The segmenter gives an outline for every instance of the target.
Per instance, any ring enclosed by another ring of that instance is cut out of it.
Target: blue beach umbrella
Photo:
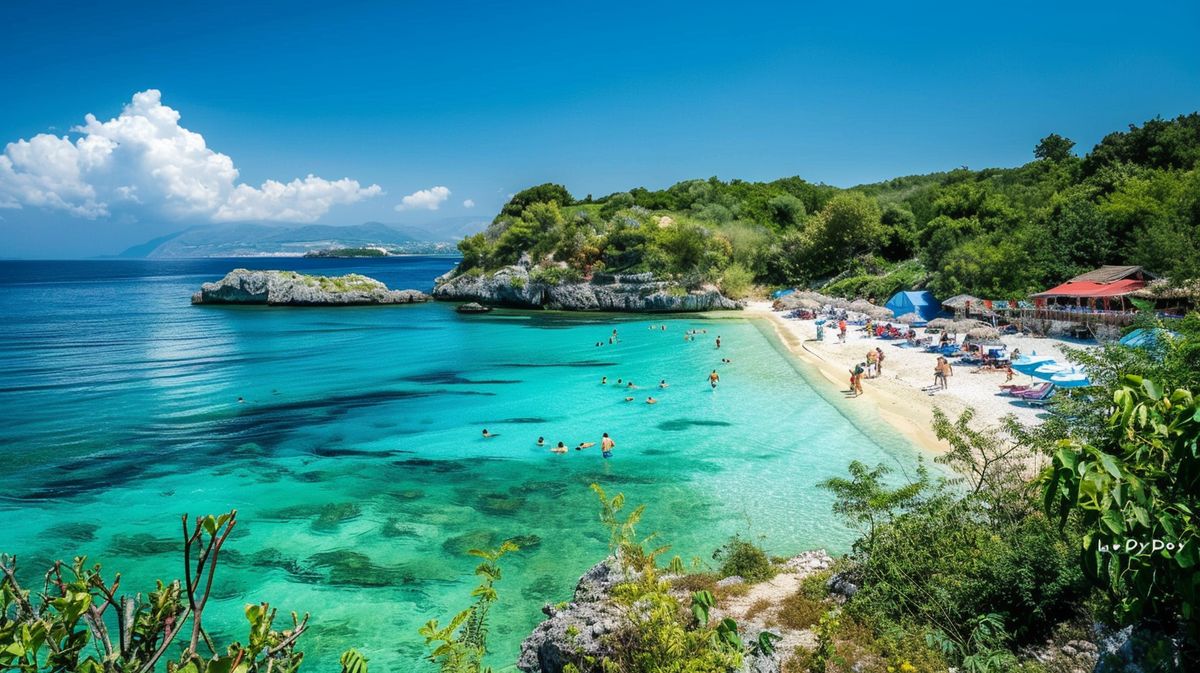
[[[1032,376],[1044,380],[1050,381],[1054,376],[1077,373],[1077,371],[1073,366],[1054,363],[1050,362],[1039,367],[1030,372]]]
[[[1074,388],[1090,386],[1091,384],[1089,378],[1083,371],[1076,370],[1069,373],[1065,373],[1054,375],[1049,380],[1060,388]]]
[[[1055,364],[1054,357],[1034,354],[1027,356],[1023,356],[1012,362],[1012,368],[1015,370],[1025,374],[1031,374],[1040,367],[1050,364]]]

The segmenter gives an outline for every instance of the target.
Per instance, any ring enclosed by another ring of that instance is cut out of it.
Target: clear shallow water
[[[122,572],[124,588],[149,589],[155,578],[179,575],[178,515],[240,510],[238,532],[230,544],[206,621],[220,635],[244,638],[241,605],[260,600],[315,616],[305,643],[309,670],[334,670],[339,651],[356,645],[382,670],[421,670],[418,626],[432,617],[444,619],[468,604],[474,563],[465,550],[524,535],[528,546],[508,561],[491,632],[496,666],[513,662],[521,640],[540,618],[540,605],[568,598],[575,579],[607,549],[589,482],[648,506],[642,532],[657,531],[685,559],[710,557],[713,548],[733,533],[762,537],[770,553],[785,555],[814,547],[844,551],[853,537],[830,513],[831,497],[814,486],[855,459],[911,469],[917,452],[874,418],[851,420],[803,379],[763,325],[733,316],[714,319],[510,312],[460,317],[447,305],[315,309],[189,306],[190,293],[238,265],[331,274],[363,272],[395,287],[427,289],[452,259],[404,258],[380,260],[204,260],[169,262],[0,262],[1,407],[0,551],[19,554],[27,584],[53,559],[81,553]],[[614,460],[602,461],[597,447],[559,457],[534,444],[540,434],[550,443],[598,442],[603,431],[618,442]],[[637,382],[636,401],[625,403],[625,390],[598,382],[604,375]],[[713,393],[705,380],[713,367],[721,371],[722,385]],[[709,331],[688,344],[682,333],[693,328]],[[594,347],[617,328],[621,343]],[[481,439],[484,426],[499,436]]]

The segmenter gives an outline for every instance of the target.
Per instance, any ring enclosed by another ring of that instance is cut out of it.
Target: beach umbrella
[[[919,321],[921,319],[914,313],[907,313],[895,319],[895,321],[906,325],[911,325],[914,323]]]
[[[870,310],[865,312],[868,316],[877,321],[890,321],[894,319],[894,315],[890,310],[880,307],[874,307]]]
[[[1037,368],[1045,365],[1055,363],[1054,357],[1043,355],[1038,355],[1034,353],[1027,356],[1023,356],[1012,362],[1012,368],[1017,371],[1027,374],[1032,374]]]
[[[818,302],[820,305],[830,304],[834,299],[821,293],[812,291],[801,291],[796,293],[792,296],[798,299],[807,299]]]
[[[982,306],[982,300],[973,296],[965,294],[960,294],[940,302],[942,306],[947,306],[953,309],[965,309],[968,304],[972,306]]]
[[[863,299],[856,299],[849,304],[848,309],[862,313],[869,313],[870,311],[879,307]]]
[[[944,330],[949,329],[953,329],[954,325],[954,321],[947,318],[937,318],[930,321],[926,324],[926,328],[942,329]]]
[[[965,319],[963,320],[956,320],[953,324],[953,328],[955,332],[968,332],[973,329],[980,327],[986,326],[985,323],[971,319]]]
[[[1051,362],[1036,368],[1030,373],[1034,377],[1049,381],[1055,376],[1059,375],[1072,374],[1078,373],[1078,371],[1074,366],[1055,363]]]
[[[822,307],[822,304],[816,300],[802,297],[795,300],[793,303],[796,308],[816,311]]]
[[[1092,385],[1088,377],[1085,372],[1078,370],[1072,371],[1074,372],[1057,374],[1050,377],[1050,381],[1056,385],[1063,388],[1069,388],[1084,387]]]
[[[996,341],[1000,339],[1000,335],[999,331],[991,327],[976,327],[969,330],[966,334],[969,339],[980,341]]]

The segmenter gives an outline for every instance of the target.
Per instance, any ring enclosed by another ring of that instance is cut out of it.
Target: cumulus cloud
[[[449,198],[451,192],[446,186],[436,186],[429,189],[419,190],[402,198],[401,203],[394,207],[398,211],[423,209],[430,210],[438,210],[441,204]]]
[[[462,204],[464,208],[470,209],[475,207],[475,202],[471,199],[465,199]]]
[[[117,117],[103,122],[89,113],[82,124],[71,129],[79,138],[43,134],[9,143],[0,156],[0,208],[37,207],[65,211],[84,218],[108,217],[115,210],[130,210],[181,219],[315,221],[335,205],[351,203],[383,193],[378,185],[363,186],[347,177],[333,182],[312,175],[286,183],[270,180],[257,187],[236,181],[239,173],[230,156],[209,149],[202,135],[179,125],[180,113],[161,103],[161,92],[153,89],[137,93]]]

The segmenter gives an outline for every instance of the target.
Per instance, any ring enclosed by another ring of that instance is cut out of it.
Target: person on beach
[[[648,396],[646,402],[647,404],[651,404],[652,405],[657,403],[658,401],[652,396]]]
[[[851,392],[855,398],[863,393],[863,390],[861,381],[864,373],[864,363],[860,363],[850,370],[851,376],[850,380]]]
[[[603,433],[601,445],[602,451],[602,457],[607,459],[612,457],[612,452],[615,447],[615,443],[607,433]]]
[[[842,344],[846,342],[847,332],[847,325],[846,320],[843,318],[838,321],[839,336],[839,340]]]
[[[709,374],[709,380],[711,388],[715,390],[718,384],[720,379],[719,375],[715,369]]]
[[[540,447],[544,446],[545,441],[543,436],[539,436],[537,440],[536,445]]]
[[[1010,356],[1010,361],[1015,361],[1019,359],[1021,355],[1019,348],[1014,348]]]
[[[866,374],[868,378],[874,378],[876,366],[876,354],[874,350],[868,350],[866,354]]]
[[[952,368],[947,359],[943,357],[939,356],[935,368],[935,373],[934,386],[943,390],[947,389],[947,378],[952,375]]]
[[[1005,369],[1006,373],[1006,382],[1010,382],[1014,377],[1014,371],[1012,367],[1011,362],[1006,365]]]
[[[565,444],[560,440],[557,445],[551,449],[552,452],[558,454],[564,454],[568,452],[568,449]]]
[[[882,363],[885,359],[885,355],[881,348],[876,347],[876,375],[881,377],[882,373]]]

